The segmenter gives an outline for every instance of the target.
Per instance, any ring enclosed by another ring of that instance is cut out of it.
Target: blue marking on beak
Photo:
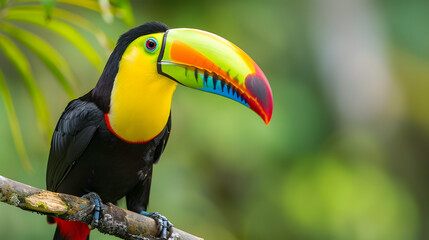
[[[247,107],[249,107],[249,105],[246,101],[238,92],[233,90],[231,87],[229,90],[227,84],[224,84],[222,89],[221,82],[221,80],[217,79],[213,81],[213,77],[209,75],[205,75],[200,73],[198,73],[198,77],[202,79],[203,79],[203,83],[204,87],[203,88],[199,88],[200,90],[212,93],[223,96],[229,98],[246,106]],[[215,82],[216,85],[214,85],[214,82]]]

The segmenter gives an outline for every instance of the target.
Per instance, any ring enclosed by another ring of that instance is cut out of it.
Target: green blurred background
[[[292,239],[397,240],[429,239],[429,173],[429,2],[425,0],[404,1],[336,0],[291,1],[286,0],[194,1],[147,0],[132,2],[136,26],[148,21],[162,21],[172,28],[181,27],[198,28],[218,34],[235,43],[253,58],[265,73],[273,88],[274,110],[271,123],[267,126],[254,113],[230,100],[179,86],[173,98],[172,115],[173,126],[168,146],[159,164],[155,166],[149,210],[161,212],[177,227],[206,239]],[[25,170],[15,149],[6,116],[4,104],[0,102],[0,175],[41,188],[45,187],[45,171],[49,149],[49,139],[38,130],[31,100],[17,72],[0,52],[0,62],[13,98],[27,150],[34,170]],[[51,239],[55,227],[47,224],[45,217],[0,203],[0,239]],[[79,95],[88,92],[98,80],[99,72],[70,44],[54,34],[35,27],[34,31],[47,36],[50,42],[66,57],[79,81]],[[70,100],[48,70],[28,51],[33,73],[48,101],[54,124]],[[99,13],[79,8],[72,9],[105,31],[109,37],[115,39],[130,28],[120,21],[105,23]],[[93,231],[90,239],[116,239]],[[92,35],[82,32],[92,44],[97,43]],[[107,58],[101,47],[97,51]]]

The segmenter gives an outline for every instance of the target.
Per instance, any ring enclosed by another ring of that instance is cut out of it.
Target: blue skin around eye
[[[146,40],[145,45],[145,49],[150,52],[152,52],[156,50],[158,45],[158,43],[156,39],[154,38],[150,38]],[[147,43],[150,39],[151,40],[155,42],[155,47],[152,49],[148,49],[147,47]]]

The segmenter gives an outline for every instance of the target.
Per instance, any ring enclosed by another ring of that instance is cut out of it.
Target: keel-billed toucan
[[[204,31],[192,29],[169,29],[165,24],[158,22],[150,22],[130,30],[120,37],[94,89],[85,95],[69,103],[59,120],[52,138],[47,171],[47,186],[48,190],[80,196],[95,192],[102,201],[115,203],[125,195],[128,210],[140,213],[147,210],[153,164],[157,163],[167,142],[171,127],[170,109],[173,92],[178,84],[228,97],[252,109],[268,124],[271,118],[273,105],[271,88],[264,74],[249,56],[230,42],[216,35]],[[90,230],[86,224],[56,219],[48,219],[58,224],[54,239],[88,239]]]

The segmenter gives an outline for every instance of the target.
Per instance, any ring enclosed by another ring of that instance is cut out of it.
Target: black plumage
[[[109,129],[104,118],[104,114],[109,112],[111,94],[114,81],[119,69],[119,62],[127,46],[140,36],[152,33],[164,32],[169,28],[162,23],[152,22],[133,29],[121,36],[116,47],[109,59],[96,87],[87,94],[69,103],[59,120],[52,138],[47,170],[46,181],[48,190],[80,196],[90,192],[96,192],[104,202],[116,203],[120,198],[126,196],[127,208],[132,211],[137,212],[146,211],[149,200],[149,195],[152,173],[152,165],[158,161],[168,140],[171,126],[171,115],[163,130],[153,139],[145,143],[134,144],[123,141],[114,135]],[[55,237],[58,237],[58,229]]]
[[[133,211],[140,212],[147,209],[151,179],[152,165],[158,161],[168,140],[171,126],[171,117],[161,133],[149,142],[140,144],[130,144],[116,137],[108,128],[104,119],[103,112],[90,100],[91,93],[70,102],[60,119],[53,135],[47,171],[47,186],[48,190],[81,196],[89,192],[96,192],[104,202],[114,202],[127,195],[127,207]],[[140,196],[135,196],[136,192]]]

